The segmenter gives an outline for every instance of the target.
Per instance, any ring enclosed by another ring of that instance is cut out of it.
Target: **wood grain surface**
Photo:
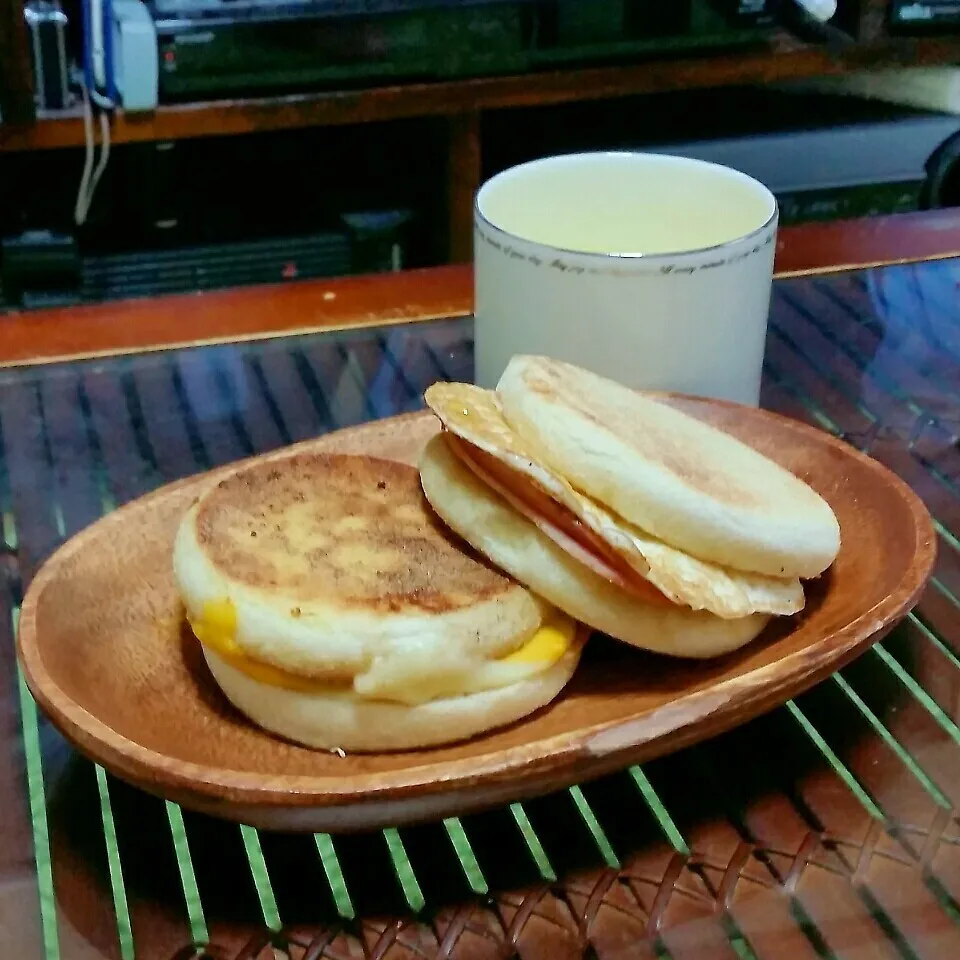
[[[802,44],[787,34],[777,33],[765,44],[693,57],[657,58],[627,65],[582,67],[514,75],[403,84],[266,97],[166,105],[149,114],[117,114],[112,128],[113,143],[137,142],[244,133],[313,126],[350,124],[430,116],[450,117],[478,111],[601,99],[672,90],[729,86],[838,74],[874,66],[949,64],[956,61],[959,47],[953,37],[892,38],[883,36],[846,48],[840,55],[821,46]],[[33,123],[0,125],[0,151],[52,149],[83,144],[82,118],[77,112],[61,116],[42,117]]]
[[[0,325],[0,366],[72,358],[132,353],[180,346],[253,340],[313,331],[408,323],[469,314],[472,307],[472,278],[468,267],[440,267],[426,270],[296,282],[172,296],[112,302],[88,306],[32,311],[6,315]]]
[[[425,270],[274,285],[8,314],[0,325],[0,366],[163,349],[177,346],[250,340],[315,331],[413,322],[468,315],[473,308],[472,270],[463,265]],[[960,210],[946,210],[787,227],[779,231],[775,272],[784,276],[947,257],[960,254]],[[468,202],[461,184],[454,193],[457,205]]]
[[[100,520],[58,551],[33,581],[22,608],[18,645],[25,676],[37,701],[70,741],[120,777],[190,808],[274,829],[342,832],[435,820],[546,793],[690,745],[747,721],[817,683],[887,632],[915,603],[931,572],[937,541],[928,513],[914,493],[884,467],[827,435],[768,412],[710,401],[672,397],[667,401],[733,434],[798,474],[829,500],[840,521],[843,543],[837,562],[822,579],[808,585],[808,605],[801,616],[776,621],[758,640],[732,655],[698,664],[647,654],[595,637],[572,682],[552,705],[507,728],[447,748],[341,757],[288,744],[257,729],[231,709],[208,674],[193,636],[185,627],[169,561],[179,519],[217,474],[205,475],[162,489]],[[313,450],[371,454],[413,463],[438,426],[432,415],[424,413],[341,431],[310,443]],[[280,466],[287,450],[267,455]]]

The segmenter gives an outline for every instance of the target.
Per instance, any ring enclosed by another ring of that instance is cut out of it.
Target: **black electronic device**
[[[363,0],[149,0],[158,35],[161,101],[313,89],[401,79],[437,79],[521,72],[584,63],[635,61],[638,57],[679,55],[696,50],[756,42],[773,22],[771,13],[778,0]]]
[[[71,302],[81,277],[81,262],[76,238],[69,234],[44,229],[27,231],[0,239],[0,303],[48,306]]]
[[[157,30],[160,59],[159,98],[167,100],[300,89],[413,76],[446,77],[521,69],[525,66],[522,10],[530,0],[153,0],[152,9]]]
[[[25,22],[29,37],[36,105],[40,110],[52,110],[63,109],[69,105],[69,68],[66,37],[68,28],[68,18],[58,0],[27,0],[23,8]]]

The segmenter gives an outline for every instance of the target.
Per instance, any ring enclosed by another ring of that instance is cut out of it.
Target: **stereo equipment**
[[[149,0],[159,45],[159,99],[164,101],[294,90],[396,79],[428,79],[517,72],[577,63],[624,60],[646,55],[666,55],[757,41],[771,25],[774,0],[458,0]]]
[[[414,76],[439,77],[517,70],[525,66],[522,19],[523,0],[471,0],[464,2],[429,0],[355,0],[292,2],[288,0],[155,0],[152,8],[158,36],[160,99],[167,100],[264,92]]]
[[[957,144],[960,120],[953,116],[930,113],[905,114],[898,117],[837,126],[825,125],[745,136],[644,146],[644,150],[674,154],[710,161],[738,169],[763,182],[777,197],[782,224],[865,217],[913,211],[928,206],[942,205],[933,195],[932,165],[946,144]]]

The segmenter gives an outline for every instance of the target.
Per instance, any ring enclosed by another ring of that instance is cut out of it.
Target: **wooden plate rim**
[[[820,656],[812,658],[809,647],[759,668],[688,695],[644,717],[613,721],[558,735],[541,742],[540,756],[530,758],[523,744],[471,758],[425,763],[388,773],[347,773],[346,777],[298,775],[264,775],[208,766],[160,754],[116,732],[63,692],[44,667],[37,632],[37,611],[45,587],[56,579],[63,562],[85,546],[103,525],[122,523],[126,512],[144,508],[154,499],[205,479],[211,483],[247,461],[284,458],[292,451],[325,443],[338,433],[381,427],[385,432],[405,421],[432,418],[425,410],[361,424],[171,482],[109,513],[72,537],[49,557],[30,585],[22,605],[17,640],[18,654],[26,683],[40,705],[70,741],[108,768],[133,780],[230,802],[275,806],[333,805],[355,800],[360,792],[371,800],[419,791],[437,784],[439,773],[447,787],[467,788],[481,782],[516,778],[520,783],[536,779],[545,767],[571,769],[580,761],[623,752],[678,729],[664,713],[682,702],[686,726],[716,711],[744,685],[761,689],[765,673],[778,674],[777,689],[787,685],[798,691],[817,683],[826,667],[848,661],[861,645],[906,614],[915,604],[930,577],[937,554],[937,535],[930,515],[919,495],[887,467],[831,434],[791,418],[760,408],[750,408],[752,414],[815,440],[864,465],[883,483],[894,488],[911,515],[915,533],[914,553],[904,559],[904,578],[898,588],[830,637]],[[666,397],[729,409],[737,404],[675,394],[661,394]],[[800,672],[809,677],[807,686],[794,686]]]

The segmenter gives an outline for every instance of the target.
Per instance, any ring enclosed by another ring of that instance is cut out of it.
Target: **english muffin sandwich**
[[[571,365],[538,357],[515,357],[493,392],[464,384],[435,384],[425,398],[446,429],[428,444],[420,464],[422,486],[432,507],[455,532],[499,567],[577,621],[639,647],[676,656],[708,657],[734,650],[756,637],[773,616],[792,616],[805,606],[801,578],[818,577],[834,560],[840,547],[839,525],[829,505],[804,482],[738,440],[663,403]]]
[[[425,502],[416,468],[369,457],[302,453],[244,466],[208,490],[184,517],[174,544],[174,574],[188,617],[212,674],[230,702],[259,725],[292,740],[317,748],[370,751],[423,747],[459,740],[519,719],[553,699],[571,677],[583,642],[571,620],[464,548],[437,519]]]

